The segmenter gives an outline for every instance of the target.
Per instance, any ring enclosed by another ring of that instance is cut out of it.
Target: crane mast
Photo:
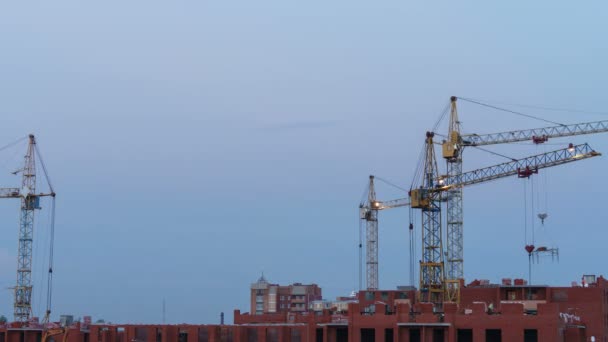
[[[427,192],[424,199],[425,203],[421,206],[412,198],[411,202],[413,207],[421,208],[422,212],[422,259],[420,263],[420,294],[422,302],[442,303],[444,300],[445,286],[444,281],[445,277],[443,248],[442,241],[441,202],[441,192]],[[423,184],[423,189],[433,189],[437,186],[436,181],[438,175],[438,171],[433,142],[434,133],[427,131],[425,145],[426,149]]]
[[[370,175],[369,180],[368,203],[370,204],[370,208],[365,212],[366,228],[366,285],[368,290],[377,290],[379,278],[378,269],[378,212],[374,182],[374,176]]]
[[[31,307],[32,283],[31,279],[32,267],[32,248],[34,224],[34,211],[39,208],[39,198],[36,194],[35,139],[33,135],[30,135],[28,147],[22,172],[21,207],[17,264],[17,280],[14,292],[14,310],[15,320],[21,322],[25,322],[29,319],[32,310]]]
[[[464,262],[463,241],[463,194],[462,187],[454,187],[447,191],[446,197],[446,233],[447,237],[446,252],[447,261],[446,288],[446,301],[453,302],[459,302],[459,291],[464,274],[463,266]],[[456,103],[457,98],[453,96],[451,99],[451,107],[449,127],[448,140],[443,142],[442,147],[443,156],[446,160],[447,164],[447,176],[456,176],[462,174],[462,139],[460,133],[460,124],[458,117]]]

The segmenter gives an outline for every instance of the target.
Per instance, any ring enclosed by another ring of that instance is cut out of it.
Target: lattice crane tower
[[[36,193],[36,156],[37,152],[36,141],[34,135],[29,135],[29,141],[23,168],[14,173],[21,172],[22,176],[21,188],[0,188],[0,198],[20,198],[21,202],[18,244],[17,269],[17,273],[16,284],[14,288],[14,313],[15,321],[20,322],[27,322],[32,314],[32,307],[31,303],[32,291],[32,274],[34,223],[35,210],[39,209],[40,197],[49,196],[55,197],[55,193],[52,190],[48,193]],[[52,272],[52,260],[49,265],[49,279]],[[47,304],[47,318],[50,313],[50,308]],[[50,287],[49,290],[47,301],[50,301]]]

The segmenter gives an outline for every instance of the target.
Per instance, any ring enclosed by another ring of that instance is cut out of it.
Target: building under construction
[[[356,302],[350,303],[346,312],[330,309],[319,312],[290,312],[258,315],[235,310],[233,325],[149,325],[91,324],[90,319],[80,322],[50,327],[32,323],[26,329],[18,322],[0,328],[0,341],[12,342],[64,341],[69,342],[128,342],[139,341],[162,342],[471,342],[554,341],[559,342],[608,341],[608,280],[598,276],[592,283],[567,287],[538,286],[507,284],[503,285],[483,284],[477,281],[461,288],[461,303],[444,303],[440,310],[432,303],[418,302],[416,290],[359,291]],[[586,277],[591,281],[595,277]]]
[[[555,287],[531,284],[522,279],[503,279],[498,285],[479,279],[466,284],[464,279],[463,206],[463,188],[513,176],[527,180],[543,169],[593,158],[602,155],[586,144],[564,144],[563,148],[468,171],[462,171],[463,149],[491,145],[522,142],[541,144],[551,139],[579,135],[608,132],[608,120],[567,125],[559,123],[549,127],[485,134],[461,134],[456,105],[457,97],[452,97],[444,114],[449,113],[449,129],[441,143],[441,155],[446,163],[446,172],[440,172],[435,151],[438,124],[425,135],[424,146],[414,179],[406,197],[392,200],[378,199],[372,175],[365,199],[360,205],[361,232],[360,251],[360,291],[354,296],[334,305],[316,306],[314,302],[320,299],[321,290],[316,284],[284,287],[268,283],[263,277],[251,286],[251,310],[247,314],[235,309],[233,325],[144,325],[92,324],[90,318],[75,323],[67,319],[57,323],[47,321],[51,311],[50,290],[48,295],[46,316],[41,323],[31,316],[31,230],[34,213],[40,197],[56,198],[51,185],[48,193],[35,193],[35,156],[37,151],[34,138],[30,135],[30,145],[23,170],[23,188],[5,190],[5,197],[22,199],[18,281],[15,290],[15,322],[0,325],[0,342],[118,342],[150,341],[155,342],[379,342],[495,342],[500,341],[547,342],[608,341],[608,281],[601,276],[587,275],[569,287]],[[380,211],[400,207],[410,207],[410,216],[421,215],[421,227],[416,227],[410,220],[410,283],[414,284],[416,270],[420,270],[418,285],[384,291],[379,284],[378,237],[378,221]],[[533,238],[524,245],[530,262],[544,254],[558,256],[558,248],[538,247]],[[421,231],[421,256],[414,256],[413,230]],[[52,257],[49,268],[49,290],[52,278]],[[538,217],[544,222],[547,213],[539,213]],[[467,101],[489,106],[472,100]]]

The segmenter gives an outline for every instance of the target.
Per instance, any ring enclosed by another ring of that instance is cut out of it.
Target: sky
[[[476,2],[344,1],[121,1],[87,2],[62,0],[32,4],[7,2],[0,4],[0,146],[34,132],[57,196],[54,273],[53,316],[69,314],[126,323],[160,323],[164,301],[168,323],[218,323],[221,311],[231,318],[233,309],[249,310],[249,286],[263,273],[273,283],[318,283],[328,299],[358,289],[358,206],[370,173],[409,189],[427,130],[431,129],[451,95],[477,99],[562,123],[606,120],[605,83],[608,78],[607,3],[598,0],[582,3],[545,1]],[[537,243],[560,247],[560,263],[544,260],[533,267],[533,282],[565,286],[587,274],[608,274],[603,257],[605,246],[605,156],[549,169],[534,180],[506,179],[465,189],[465,278],[472,279],[527,278],[528,262],[524,249],[533,224]],[[380,287],[387,288],[408,284],[408,210],[395,209],[380,214]],[[11,318],[19,212],[18,201],[4,200],[0,207],[0,313]],[[542,122],[459,101],[459,113],[464,133],[482,133],[547,126]],[[49,223],[48,201],[37,217],[33,308],[37,316],[44,312],[44,277]],[[597,151],[608,151],[608,134],[551,140],[545,147],[522,144],[492,147],[492,151],[517,158],[587,141]],[[22,143],[0,152],[0,187],[19,187],[19,178],[9,173],[19,167],[26,146]],[[504,162],[505,158],[475,150],[466,150],[465,170]],[[404,197],[404,192],[378,183],[378,198]],[[550,215],[543,227],[534,216],[541,207]],[[580,111],[545,110],[512,105],[522,104]],[[446,121],[437,130],[447,132]]]

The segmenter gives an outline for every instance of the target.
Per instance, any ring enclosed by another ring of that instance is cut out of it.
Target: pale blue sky
[[[604,94],[608,77],[607,6],[604,2],[509,1],[499,5],[493,2],[319,1],[106,1],[102,2],[56,1],[49,3],[0,5],[0,145],[32,132],[37,136],[58,195],[54,314],[92,315],[116,322],[160,322],[162,298],[166,298],[169,322],[215,323],[223,310],[231,318],[233,308],[248,311],[248,286],[263,271],[271,282],[317,282],[328,298],[348,293],[357,287],[357,205],[370,172],[409,187],[424,136],[451,95],[489,100],[606,112]],[[545,234],[561,248],[560,264],[543,263],[534,270],[539,282],[567,285],[584,273],[608,273],[602,256],[605,245],[604,171],[608,163],[603,157],[549,170],[549,216]],[[523,248],[523,181],[510,179],[465,190],[465,272],[467,279],[527,276],[527,260]],[[406,210],[383,213],[381,220],[380,285],[386,288],[408,283],[407,216]],[[461,102],[460,113],[465,131],[479,133],[545,125]],[[13,286],[19,204],[8,201],[1,206],[0,287]],[[593,121],[608,116],[519,109],[560,122]],[[464,169],[501,162],[501,158],[470,150]],[[608,152],[608,134],[552,142],[588,142],[599,151]],[[517,157],[544,151],[544,147],[513,145],[494,149]],[[0,291],[0,312],[12,317],[12,293]],[[3,168],[0,186],[13,186],[8,167]],[[400,195],[381,187],[388,197]]]

